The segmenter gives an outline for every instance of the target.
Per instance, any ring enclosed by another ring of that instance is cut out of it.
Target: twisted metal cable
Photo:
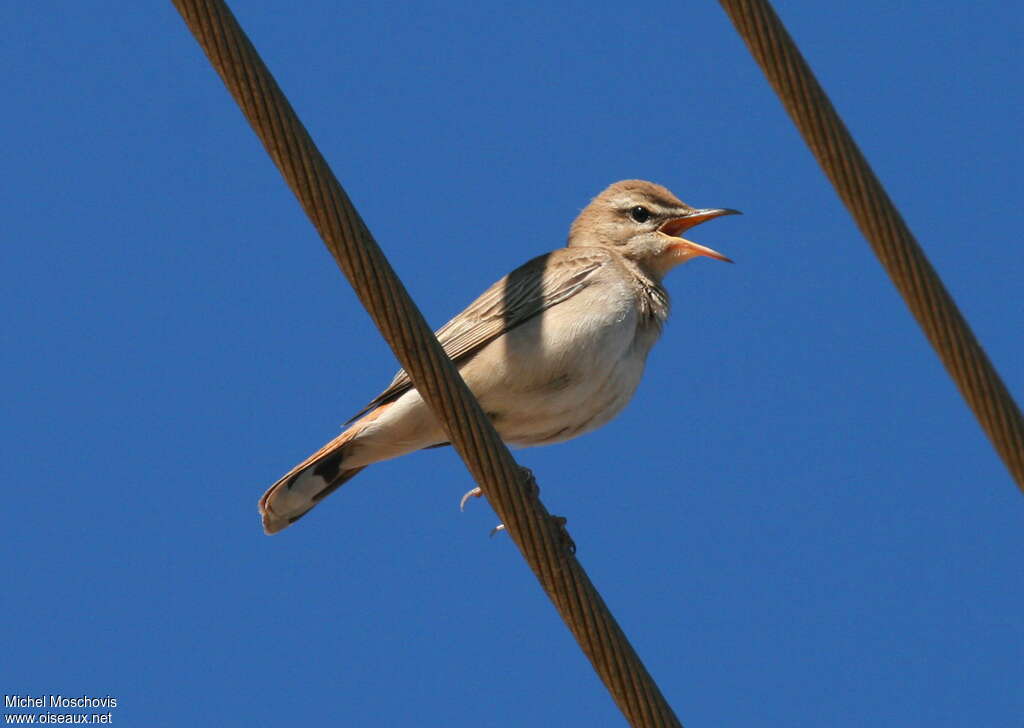
[[[860,229],[872,247],[1019,487],[1024,491],[1024,417],[940,279],[864,157],[768,0],[719,0]]]
[[[519,468],[446,355],[263,62],[223,0],[173,0],[176,7],[240,107],[412,381],[442,423],[449,438],[594,667],[632,726],[677,726],[681,725],[609,610],[572,553],[565,535],[524,481],[533,479]]]

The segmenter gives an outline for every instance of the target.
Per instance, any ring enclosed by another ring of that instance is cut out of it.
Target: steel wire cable
[[[878,257],[1019,487],[1024,491],[1024,417],[941,280],[861,152],[768,0],[719,0],[847,208]]]

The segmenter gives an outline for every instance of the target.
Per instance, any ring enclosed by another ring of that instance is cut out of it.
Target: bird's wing
[[[457,363],[467,359],[486,345],[503,334],[548,309],[570,298],[593,282],[595,272],[610,262],[612,254],[599,248],[564,248],[532,259],[491,286],[463,311],[435,332],[436,337],[451,360]],[[389,386],[363,409],[348,421],[351,422],[384,403],[392,401],[411,388],[412,383],[403,368],[396,375]]]

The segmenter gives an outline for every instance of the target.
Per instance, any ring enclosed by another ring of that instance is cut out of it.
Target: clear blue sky
[[[494,280],[528,258],[562,245],[572,217],[609,182],[638,176],[664,184],[693,205],[741,208],[746,215],[712,222],[690,236],[735,258],[735,267],[699,260],[668,276],[675,311],[633,404],[607,428],[567,444],[515,453],[537,475],[547,507],[567,517],[582,561],[682,719],[688,726],[1018,726],[1024,717],[1024,501],[717,3],[375,4],[253,2],[234,8],[429,321],[440,325]],[[5,71],[2,330],[4,518],[1,689],[6,693],[116,696],[115,725],[618,726],[620,715],[508,538],[486,536],[497,519],[484,501],[456,508],[472,481],[451,449],[431,450],[368,469],[296,527],[270,539],[261,532],[255,502],[266,486],[327,439],[390,380],[396,362],[170,3],[7,3],[0,5]],[[776,6],[1017,398],[1024,397],[1024,250],[1021,246],[1021,11],[1004,2],[864,3],[779,2]]]

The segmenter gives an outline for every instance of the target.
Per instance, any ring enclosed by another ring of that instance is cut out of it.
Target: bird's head
[[[735,210],[714,208],[696,209],[683,202],[662,186],[642,180],[627,180],[614,183],[593,199],[571,225],[568,246],[597,246],[611,248],[644,268],[659,279],[672,268],[695,257],[704,256],[732,263],[729,258],[711,249],[679,237],[686,230],[712,218],[739,213]]]

